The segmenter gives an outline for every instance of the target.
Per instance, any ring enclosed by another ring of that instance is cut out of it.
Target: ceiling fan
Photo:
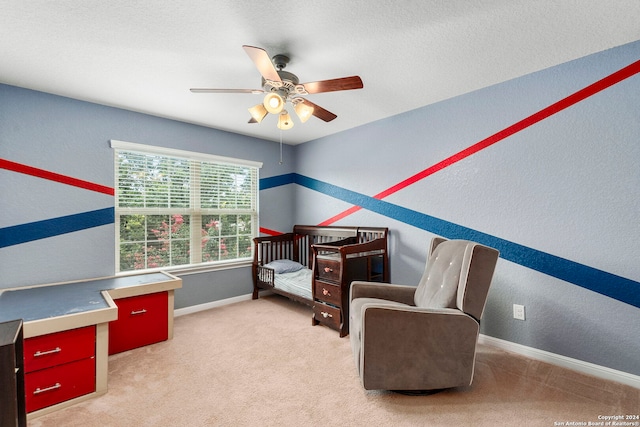
[[[337,116],[333,113],[302,97],[306,95],[327,92],[357,89],[363,88],[363,82],[359,76],[353,76],[300,84],[297,76],[284,70],[290,59],[285,55],[279,54],[272,57],[263,49],[258,47],[243,45],[245,51],[256,66],[262,77],[262,89],[231,89],[191,88],[190,91],[194,93],[246,93],[259,94],[266,93],[262,103],[249,108],[251,116],[249,123],[260,123],[269,113],[278,115],[278,128],[285,130],[293,127],[293,121],[285,108],[287,103],[292,105],[301,122],[305,122],[313,115],[326,122],[334,120]]]

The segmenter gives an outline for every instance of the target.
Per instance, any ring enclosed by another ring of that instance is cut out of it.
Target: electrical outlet
[[[513,304],[513,318],[516,319],[525,321],[525,305]]]

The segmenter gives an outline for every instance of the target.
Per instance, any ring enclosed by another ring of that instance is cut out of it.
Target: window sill
[[[163,271],[178,276],[183,276],[187,275],[205,273],[224,270],[248,267],[252,265],[252,259],[246,259],[244,260],[221,263],[215,263],[204,265],[196,265],[172,267],[168,267],[153,269],[130,271],[119,273],[116,276],[124,276],[149,273]]]

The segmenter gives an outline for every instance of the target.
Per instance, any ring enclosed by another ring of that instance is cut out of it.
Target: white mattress
[[[274,286],[279,289],[308,299],[312,299],[312,270],[306,268],[290,273],[274,274]]]

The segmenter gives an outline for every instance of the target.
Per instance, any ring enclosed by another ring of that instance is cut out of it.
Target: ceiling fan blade
[[[250,124],[258,123],[257,120],[255,120],[252,116],[248,122]]]
[[[264,49],[247,45],[243,45],[243,48],[248,55],[254,63],[259,71],[263,78],[274,81],[281,82],[281,79],[276,70],[271,59],[268,54]]]
[[[325,122],[329,122],[337,118],[337,115],[317,105],[306,99],[303,99],[303,103],[311,107],[314,109],[312,114]]]
[[[193,93],[248,93],[257,94],[264,93],[264,91],[260,89],[224,89],[202,88],[192,88],[189,90]]]
[[[351,76],[349,77],[339,78],[335,79],[313,82],[303,84],[306,91],[310,94],[321,93],[326,92],[359,89],[363,88],[363,82],[359,76]]]

